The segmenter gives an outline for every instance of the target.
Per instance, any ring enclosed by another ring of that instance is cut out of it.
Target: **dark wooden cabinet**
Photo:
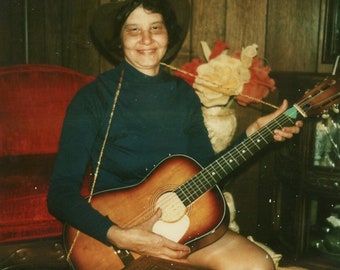
[[[327,111],[317,117],[308,118],[304,120],[304,126],[300,135],[288,142],[275,153],[275,204],[273,208],[273,219],[272,228],[276,237],[277,249],[289,257],[305,262],[312,267],[318,264],[319,269],[337,269],[340,264],[340,157],[339,153],[340,147],[340,114],[337,107],[332,107]],[[312,88],[318,82],[322,81],[326,74],[277,74],[281,84],[281,95],[284,95],[286,89],[293,85],[297,89],[296,96],[300,95],[306,90]],[[291,99],[297,100],[295,96]]]

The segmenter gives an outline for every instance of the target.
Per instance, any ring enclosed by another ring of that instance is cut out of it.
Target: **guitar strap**
[[[106,143],[114,114],[116,105],[117,103],[121,88],[124,74],[124,70],[122,70],[120,76],[119,82],[117,88],[115,96],[113,103],[111,112],[108,124],[103,142],[99,156],[92,183],[90,193],[88,197],[88,203],[91,203],[93,197],[99,171]],[[115,252],[119,257],[123,263],[125,265],[129,264],[134,259],[130,252],[126,250],[121,250],[113,246],[112,246],[115,251]],[[80,232],[78,229],[73,240],[70,248],[67,254],[67,261],[69,261],[74,247],[75,245]]]

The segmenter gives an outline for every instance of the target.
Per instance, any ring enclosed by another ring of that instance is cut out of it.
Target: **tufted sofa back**
[[[60,66],[33,64],[19,65],[0,67],[0,156],[10,156],[40,154],[56,153],[62,124],[66,108],[71,99],[79,88],[93,80],[94,78]]]

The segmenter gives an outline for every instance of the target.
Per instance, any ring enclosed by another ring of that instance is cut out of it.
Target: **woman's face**
[[[148,75],[152,76],[158,74],[160,62],[166,52],[168,43],[168,33],[163,21],[162,15],[158,13],[152,13],[140,6],[139,6],[130,14],[122,28],[122,32],[121,34],[124,52],[126,61],[128,62],[138,70]]]

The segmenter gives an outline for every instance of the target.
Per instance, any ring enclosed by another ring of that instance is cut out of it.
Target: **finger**
[[[286,110],[288,106],[288,101],[285,99],[277,110],[274,111],[274,112],[264,116],[258,119],[259,123],[259,127],[261,127],[266,124],[270,121],[276,118]]]
[[[286,139],[290,139],[292,138],[294,134],[298,134],[299,132],[299,128],[295,127],[286,127],[281,130],[274,130],[274,139],[278,141],[284,141]]]
[[[282,128],[282,135],[284,136],[288,134],[298,134],[300,132],[300,128],[297,126],[289,126],[291,127],[286,127]]]
[[[170,249],[175,251],[186,252],[190,252],[190,248],[187,246],[170,240],[165,238],[165,242],[164,243],[166,247]]]
[[[275,117],[279,115],[285,111],[288,107],[288,102],[285,98],[282,103],[278,109],[273,113]]]
[[[190,253],[190,251],[176,251],[169,249],[168,249],[165,256],[169,257],[171,259],[181,259],[187,257]]]
[[[186,246],[176,242],[170,240],[164,237],[159,236],[157,240],[156,239],[150,247],[146,249],[147,254],[153,256],[161,257],[169,259],[178,259],[183,258],[189,255],[190,253],[190,248]]]
[[[190,248],[184,245],[173,243],[177,245],[164,246],[162,249],[162,255],[165,256],[166,256],[172,259],[180,259],[186,257],[190,254]]]
[[[274,137],[273,135],[275,141],[282,142],[286,140],[287,139],[289,138],[284,136],[283,136],[277,133],[275,135],[274,133]]]
[[[138,227],[143,228],[149,231],[152,231],[152,228],[155,222],[157,222],[160,218],[162,214],[162,210],[159,208],[158,208],[151,218],[147,220],[143,223],[136,227]]]
[[[161,208],[157,208],[155,214],[151,217],[150,221],[153,223],[154,223],[160,219],[162,215],[162,210]]]
[[[295,125],[296,126],[300,128],[303,127],[303,122],[300,120],[296,122]]]

